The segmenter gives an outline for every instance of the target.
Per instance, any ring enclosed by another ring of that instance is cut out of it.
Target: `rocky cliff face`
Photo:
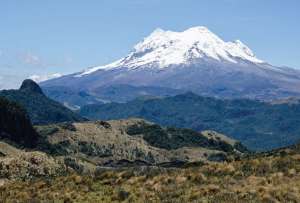
[[[40,88],[38,84],[37,84],[33,81],[29,79],[25,79],[27,80],[24,80],[20,88],[20,91],[25,91],[26,93],[26,91],[30,92],[34,92],[39,94],[43,94],[43,92],[41,88]]]

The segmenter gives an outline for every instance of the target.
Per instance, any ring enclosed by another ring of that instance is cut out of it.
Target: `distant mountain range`
[[[94,97],[98,100],[122,102],[132,100],[133,97],[146,96],[156,96],[167,95],[171,96],[178,91],[182,92],[191,91],[197,94],[205,96],[212,96],[222,98],[246,98],[264,100],[270,100],[283,98],[300,95],[300,71],[291,68],[275,67],[257,58],[251,50],[244,44],[238,40],[231,42],[225,42],[216,35],[204,27],[194,27],[182,32],[175,32],[158,29],[135,46],[132,52],[120,60],[104,66],[93,67],[78,73],[63,76],[50,80],[41,83],[42,87],[48,92],[51,98],[54,90],[56,97],[60,94],[65,94],[65,90],[78,93],[83,92]],[[75,98],[71,101],[66,101],[70,105],[77,106],[81,106],[83,102],[78,102]],[[85,104],[98,103],[89,99]],[[121,91],[129,87],[134,91]],[[65,102],[60,97],[60,101]]]
[[[230,136],[235,139],[240,141],[251,150],[267,150],[290,145],[297,143],[300,139],[300,104],[293,99],[293,102],[283,101],[272,104],[245,99],[224,100],[199,96],[192,93],[187,93],[172,97],[152,99],[139,99],[126,103],[116,103],[87,105],[83,107],[79,111],[81,115],[90,119],[105,119],[105,120],[135,117],[143,118],[156,123],[166,126],[174,126],[182,128],[190,128],[199,131],[212,129]]]
[[[80,116],[56,101],[52,100],[45,96],[41,88],[33,81],[27,78],[22,84],[19,90],[6,90],[0,91],[0,97],[4,97],[9,100],[17,103],[23,107],[28,113],[30,119],[33,124],[45,124],[62,122],[69,121],[82,121],[87,120]]]
[[[298,124],[300,121],[300,104],[298,99],[291,99],[277,100],[271,103],[262,102],[245,99],[222,100],[211,97],[207,97],[199,96],[191,92],[174,96],[167,97],[163,95],[155,97],[145,96],[126,103],[104,103],[99,101],[95,104],[84,105],[84,98],[88,100],[94,97],[82,93],[78,95],[82,100],[83,106],[74,112],[61,104],[46,97],[41,89],[36,83],[31,80],[25,80],[19,90],[5,90],[0,92],[0,96],[4,97],[9,100],[18,103],[25,108],[33,125],[50,124],[64,122],[76,122],[84,121],[88,119],[95,120],[128,119],[126,118],[137,117],[142,118],[164,126],[193,129],[197,131],[212,130],[225,134],[241,142],[250,149],[255,150],[267,150],[292,145],[300,140],[300,128]],[[128,86],[117,86],[125,91],[121,92],[127,95],[137,89]],[[115,89],[111,86],[111,92],[104,92],[107,96],[113,98]],[[62,98],[70,99],[77,98],[74,93],[74,97],[66,95]],[[180,93],[170,91],[170,95]],[[155,89],[148,89],[149,91],[156,90]]]
[[[134,99],[140,97],[159,97],[174,96],[181,93],[184,93],[184,91],[169,88],[159,87],[142,86],[138,87],[130,85],[124,85],[120,84],[118,85],[106,86],[95,90],[94,93],[89,93],[85,90],[80,90],[70,87],[63,86],[43,87],[43,90],[48,97],[63,104],[67,107],[71,109],[76,110],[85,105],[92,104],[106,103],[113,102],[126,102]]]

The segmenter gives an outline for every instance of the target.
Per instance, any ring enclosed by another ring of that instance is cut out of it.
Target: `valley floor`
[[[9,182],[0,187],[0,195],[2,202],[232,202],[300,202],[300,155],[297,149],[286,149],[265,154],[252,156],[242,160],[225,163],[211,163],[201,166],[191,166],[179,169],[172,169],[149,167],[144,167],[121,169],[99,169],[95,174],[88,176],[84,176],[72,174],[66,176],[49,179],[37,179],[29,181],[17,181]]]

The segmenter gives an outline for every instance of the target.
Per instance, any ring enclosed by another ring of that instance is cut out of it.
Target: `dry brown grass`
[[[216,163],[205,165],[201,167],[192,167],[184,169],[177,169],[141,168],[117,170],[103,170],[96,175],[92,176],[69,175],[66,177],[59,177],[49,180],[41,179],[33,181],[20,181],[8,183],[0,188],[0,193],[2,201],[11,202],[18,200],[21,202],[45,201],[70,202],[269,202],[300,202],[300,162],[299,155],[294,155],[262,157],[246,160],[227,163]]]

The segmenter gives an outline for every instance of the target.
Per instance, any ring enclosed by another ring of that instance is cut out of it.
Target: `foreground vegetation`
[[[165,202],[300,202],[300,155],[297,149],[286,149],[266,154],[262,154],[231,162],[223,163],[210,163],[205,165],[191,166],[184,168],[170,168],[144,167],[120,169],[99,169],[93,174],[83,176],[72,173],[67,176],[48,179],[39,179],[23,181],[14,181],[6,184],[0,188],[0,196],[3,202],[47,202],[51,201],[60,202]]]

